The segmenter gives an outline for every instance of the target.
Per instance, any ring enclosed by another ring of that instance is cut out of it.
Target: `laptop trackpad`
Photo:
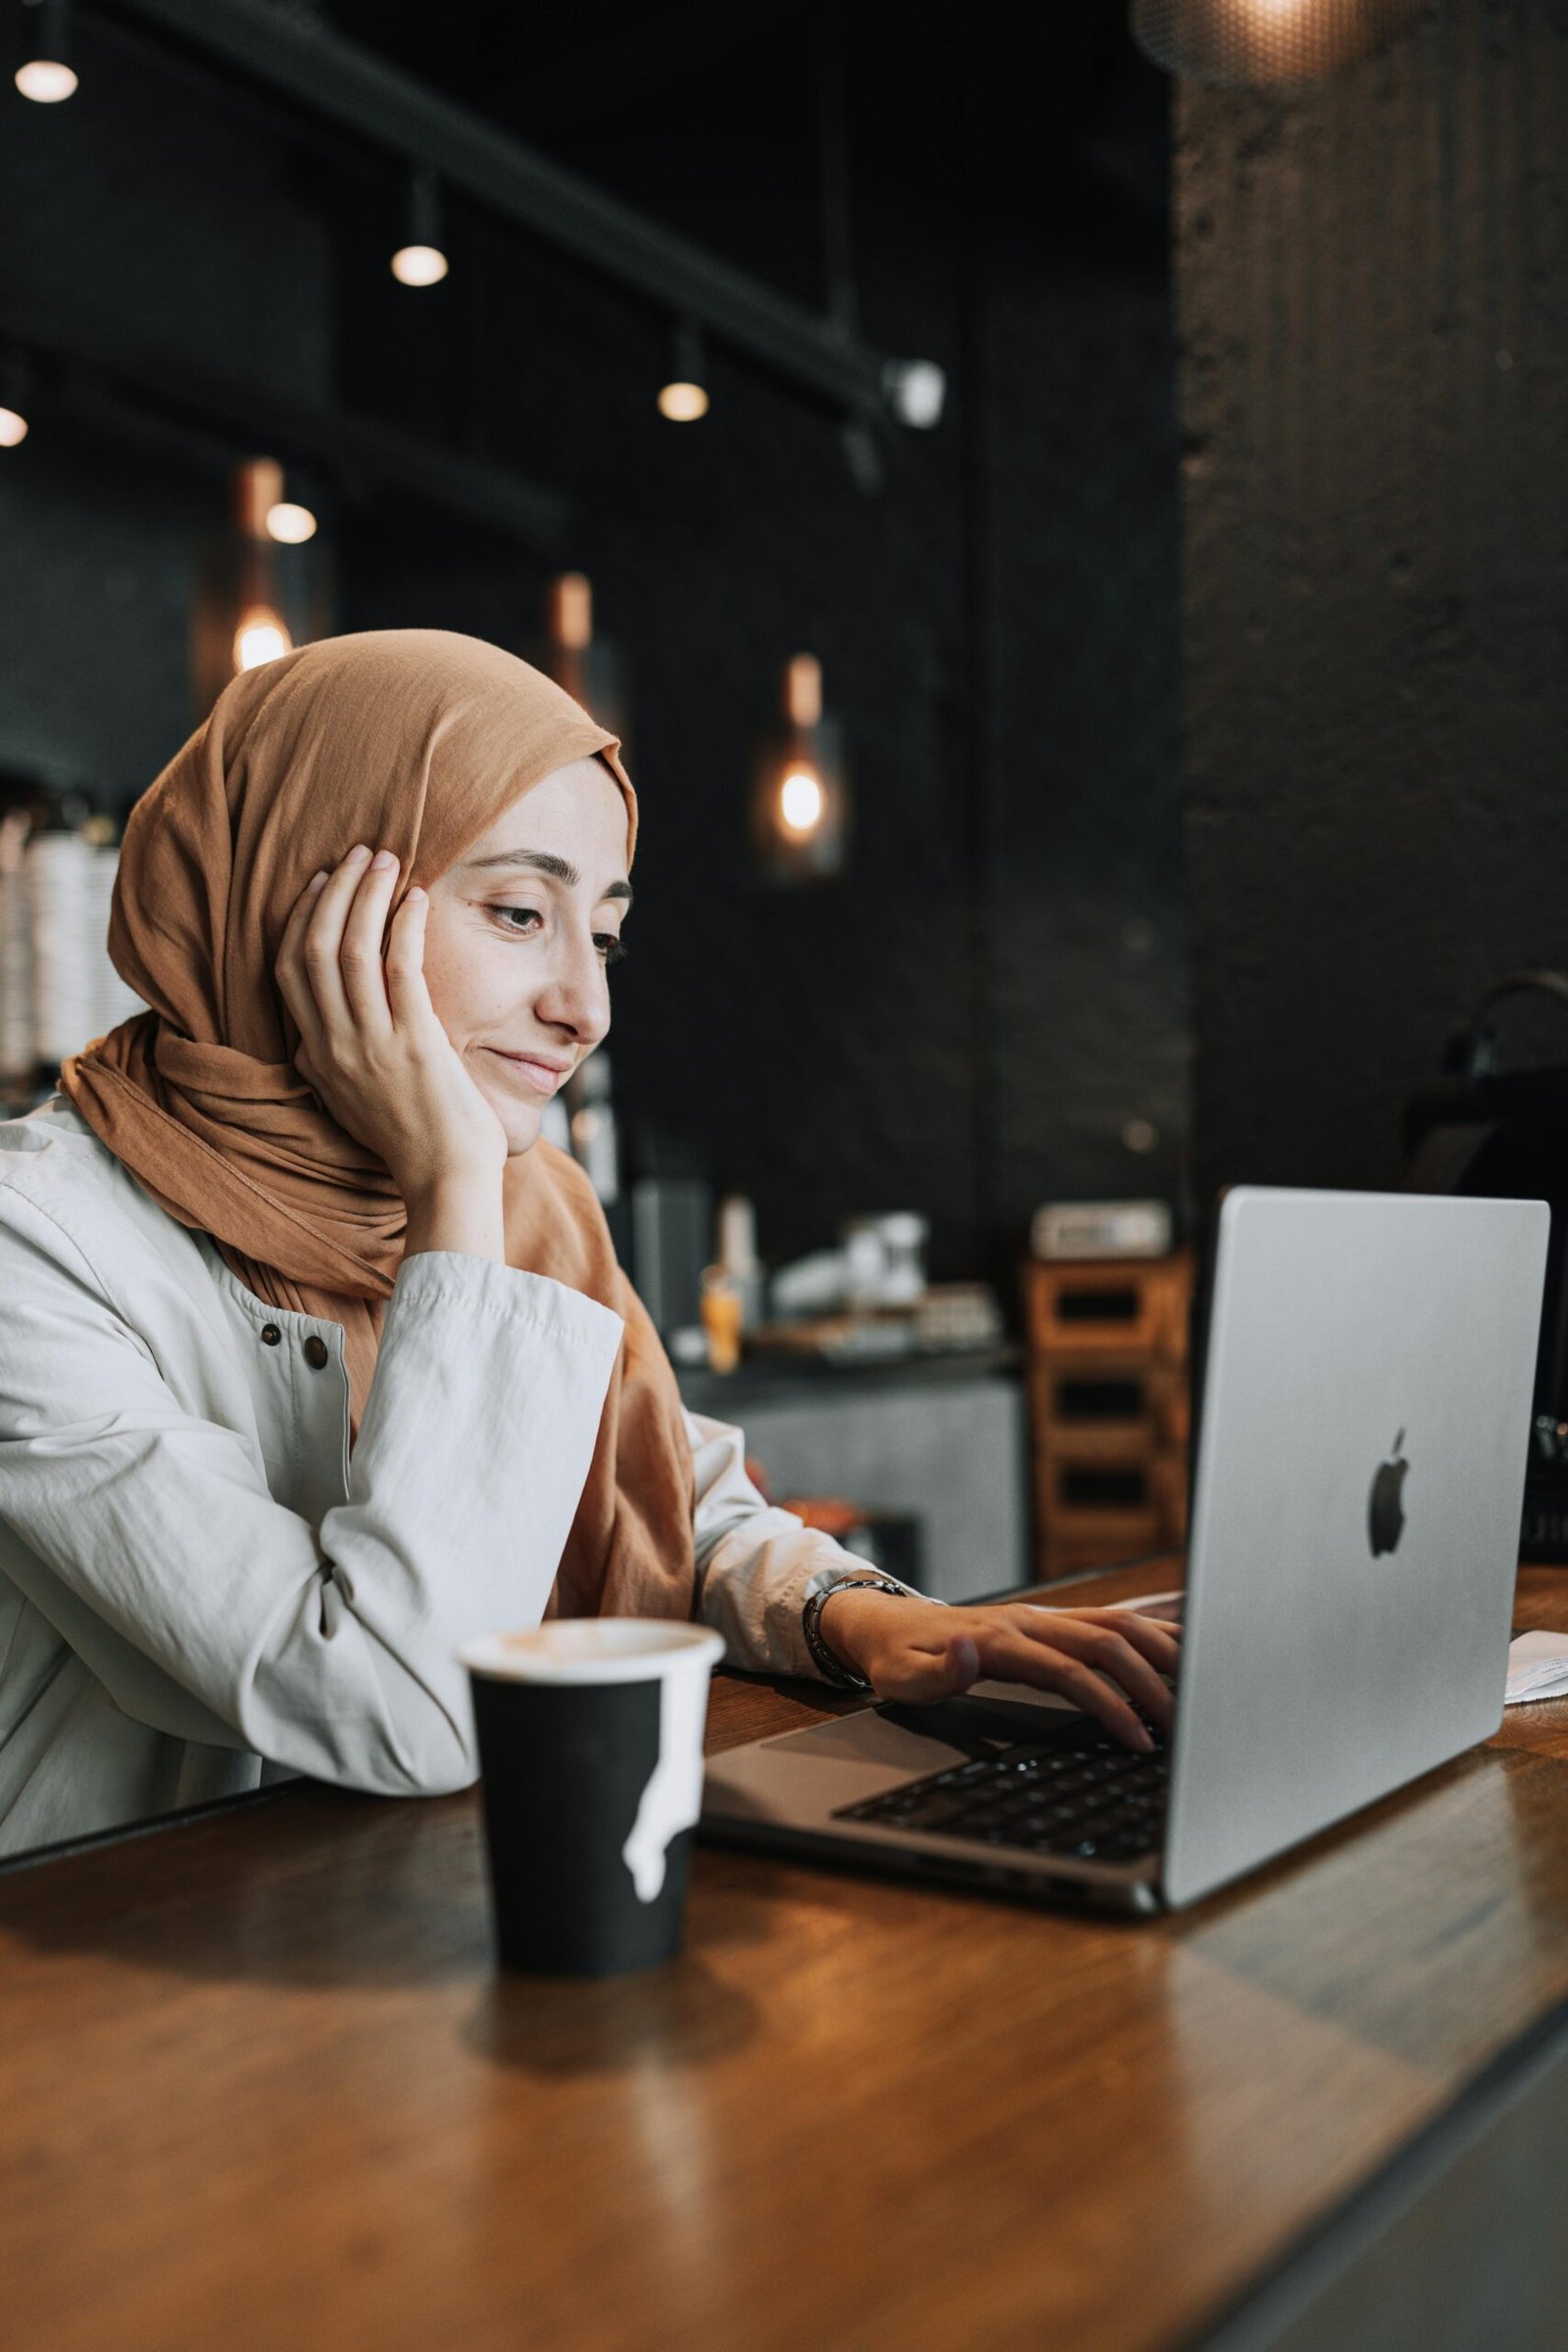
[[[921,1778],[964,1761],[967,1749],[894,1724],[874,1710],[864,1709],[723,1751],[709,1759],[705,1776],[704,1818],[739,1818],[806,1826],[828,1823],[837,1809],[874,1796],[903,1782]]]
[[[995,1755],[1012,1741],[1037,1745],[1074,1740],[1095,1727],[1077,1710],[979,1700],[964,1694],[924,1708],[887,1702],[723,1751],[707,1762],[704,1817],[773,1821],[802,1828],[830,1825],[841,1808],[870,1799],[894,1787],[949,1769],[972,1757]]]

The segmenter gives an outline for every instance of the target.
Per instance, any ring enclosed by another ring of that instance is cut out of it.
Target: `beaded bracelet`
[[[840,1659],[828,1644],[817,1624],[825,1602],[833,1593],[852,1589],[879,1591],[901,1597],[913,1597],[906,1587],[893,1580],[877,1576],[844,1576],[809,1596],[802,1612],[802,1630],[808,1651],[822,1678],[835,1687],[856,1691],[868,1691],[872,1687],[868,1678]]]

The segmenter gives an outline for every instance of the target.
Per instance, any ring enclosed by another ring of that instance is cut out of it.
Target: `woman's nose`
[[[607,1034],[610,1024],[609,987],[605,962],[591,939],[565,948],[535,1007],[539,1017],[550,1024],[569,1030],[573,1037],[586,1046],[595,1045]]]

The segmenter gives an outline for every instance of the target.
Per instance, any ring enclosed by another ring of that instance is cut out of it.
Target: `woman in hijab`
[[[434,631],[325,640],[236,678],[128,820],[110,932],[114,963],[149,1008],[67,1063],[54,1099],[0,1134],[0,1852],[85,1833],[300,1773],[384,1794],[452,1790],[476,1771],[461,1644],[557,1612],[700,1616],[723,1632],[731,1663],[930,1699],[989,1672],[1062,1690],[1138,1746],[1169,1716],[1172,1629],[1120,1613],[940,1606],[881,1578],[751,1487],[740,1433],[686,1413],[655,1331],[618,1266],[594,1194],[570,1158],[538,1139],[544,1105],[609,1028],[608,973],[627,908],[638,808],[614,741],[550,681],[495,647]]]

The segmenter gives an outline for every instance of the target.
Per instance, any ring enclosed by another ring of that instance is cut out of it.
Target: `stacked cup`
[[[689,1850],[701,1804],[704,1732],[710,1670],[724,1649],[717,1633],[680,1621],[607,1618],[552,1621],[528,1631],[486,1637],[460,1653],[469,1673],[479,1745],[494,1923],[502,1966],[534,1974],[601,1976],[647,1968],[675,1957],[681,1947]]]

